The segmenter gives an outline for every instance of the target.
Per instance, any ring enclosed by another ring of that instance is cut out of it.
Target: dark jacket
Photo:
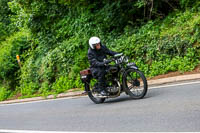
[[[117,54],[116,52],[109,50],[106,46],[101,44],[101,49],[98,50],[89,48],[88,53],[88,58],[90,65],[91,70],[93,74],[98,71],[100,71],[100,69],[104,69],[104,64],[103,59],[106,59],[106,55],[115,56],[113,55]]]

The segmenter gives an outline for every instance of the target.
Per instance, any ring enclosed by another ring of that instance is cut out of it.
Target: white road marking
[[[27,130],[12,130],[0,129],[0,133],[2,132],[5,133],[112,133],[110,132],[80,132],[76,131],[78,132],[74,131],[41,131]],[[142,132],[145,133],[155,133],[153,132]],[[127,133],[134,133],[132,132],[124,132]],[[114,132],[117,133],[123,133],[121,132]],[[141,133],[139,132],[133,132],[136,133]],[[170,132],[173,133],[178,133],[176,132]],[[194,133],[192,132],[186,132],[189,133]],[[161,132],[164,133],[168,133],[166,132]],[[184,132],[179,132],[182,133]]]
[[[75,96],[73,97],[67,97],[63,98],[51,99],[41,100],[37,101],[23,102],[19,103],[5,104],[0,104],[0,108],[1,106],[5,106],[8,105],[6,106],[11,105],[18,105],[23,104],[36,103],[44,102],[53,101],[63,100],[70,99],[74,99],[82,97],[88,97],[86,96]]]
[[[20,103],[6,104],[0,104],[0,107],[3,106],[16,105],[23,104],[38,103],[42,102],[55,101],[60,100],[73,99],[83,97],[88,97],[86,96],[76,96],[74,97],[68,97],[64,98],[50,99],[37,101],[25,102]],[[148,90],[154,89],[167,88],[167,87],[180,86],[194,84],[200,84],[200,81],[196,81],[192,82],[182,83],[176,84],[166,85],[162,85],[148,88]]]
[[[165,85],[158,86],[147,88],[150,89],[155,89],[164,88],[176,86],[180,86],[194,84],[200,84],[200,81],[196,81],[192,82],[182,83],[177,84]]]
[[[83,132],[69,131],[71,132],[67,131],[41,131],[27,130],[14,130],[0,129],[0,133],[2,132],[5,133],[89,133],[87,132]],[[98,132],[88,132],[91,133],[100,133]],[[109,132],[100,132],[103,133],[111,133]],[[122,133],[120,132],[114,132],[117,133]],[[125,132],[128,133],[133,133],[131,132]]]
[[[0,133],[2,132],[5,133],[65,133],[65,132],[51,131],[41,131],[27,130],[10,130],[4,129],[0,129]],[[67,132],[66,131],[66,133],[67,133]]]

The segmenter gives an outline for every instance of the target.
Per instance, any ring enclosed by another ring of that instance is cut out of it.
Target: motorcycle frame
[[[125,75],[127,70],[129,69],[133,69],[138,70],[138,68],[135,63],[130,63],[125,66],[125,64],[121,63],[123,64],[116,64],[116,62],[114,66],[118,67],[120,70],[118,72],[118,78],[120,83],[120,87],[119,91],[116,95],[110,96],[108,97],[111,98],[117,97],[124,91],[125,91],[122,84],[123,84],[123,80],[122,80]],[[88,90],[87,84],[89,87],[90,83],[90,82],[93,77],[91,74],[90,75],[86,75],[86,76],[83,81],[82,77],[81,79],[84,84],[85,92],[87,92],[87,94],[90,90],[90,89]]]

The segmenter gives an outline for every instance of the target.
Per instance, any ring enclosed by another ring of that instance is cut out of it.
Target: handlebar
[[[119,54],[114,55],[114,58],[108,59],[104,59],[104,63],[107,64],[111,63],[112,61],[116,61],[118,63],[122,63],[124,60],[125,59],[129,60],[124,56],[123,57],[123,53],[119,53]]]
[[[118,57],[122,56],[124,54],[122,53],[118,53],[120,54],[115,54],[114,56],[115,58]]]

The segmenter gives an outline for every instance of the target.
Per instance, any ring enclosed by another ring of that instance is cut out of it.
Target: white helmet
[[[97,37],[91,37],[89,40],[89,44],[91,48],[91,49],[95,49],[95,45],[99,43],[100,43],[100,39]]]

